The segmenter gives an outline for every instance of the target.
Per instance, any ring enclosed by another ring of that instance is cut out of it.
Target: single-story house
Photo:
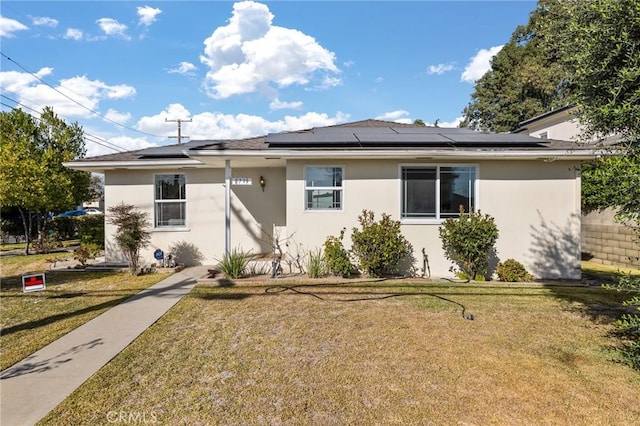
[[[237,248],[255,253],[271,252],[271,238],[278,238],[290,253],[301,254],[321,247],[328,236],[336,236],[346,227],[345,242],[349,247],[351,229],[358,224],[357,217],[364,209],[374,211],[378,220],[383,212],[401,222],[402,233],[414,247],[415,269],[423,270],[426,259],[432,277],[452,276],[451,263],[444,256],[438,229],[445,218],[458,216],[460,204],[467,210],[481,211],[494,217],[500,234],[497,244],[497,261],[513,258],[521,262],[538,278],[579,278],[581,245],[580,224],[580,163],[595,157],[594,149],[565,141],[535,138],[528,135],[483,133],[463,128],[438,128],[371,120],[236,140],[203,140],[81,159],[65,164],[71,168],[105,174],[105,211],[117,204],[131,204],[149,215],[152,222],[151,243],[143,254],[144,260],[151,264],[155,250],[169,251],[172,246],[191,247],[194,259],[181,258],[179,262],[213,264],[228,250]],[[106,224],[106,261],[122,260],[113,239],[114,226]]]

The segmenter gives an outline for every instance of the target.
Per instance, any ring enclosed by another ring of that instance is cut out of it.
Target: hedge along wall
[[[582,216],[582,221],[581,225],[582,233],[582,245],[583,259],[607,265],[636,268],[640,268],[639,262],[630,260],[630,258],[640,258],[640,246],[634,242],[634,232],[629,228],[617,223],[614,219],[615,212],[611,208],[601,212],[593,212]]]

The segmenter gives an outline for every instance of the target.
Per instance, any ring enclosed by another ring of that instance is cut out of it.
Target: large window
[[[305,210],[337,210],[342,209],[343,190],[342,186],[343,168],[330,166],[307,166],[305,169]]]
[[[454,217],[459,215],[460,205],[467,212],[475,209],[475,198],[476,168],[472,166],[403,166],[401,170],[402,188],[402,208],[401,215],[403,219],[444,219],[448,217]]]
[[[181,174],[164,174],[155,176],[155,227],[159,228],[166,227],[181,227],[185,226],[186,192],[185,175]]]

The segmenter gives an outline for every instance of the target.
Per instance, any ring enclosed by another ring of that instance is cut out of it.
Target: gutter
[[[299,151],[285,150],[251,151],[229,150],[212,152],[204,150],[184,152],[192,158],[200,158],[204,161],[214,156],[221,159],[238,158],[268,158],[301,159],[335,158],[358,159],[392,158],[405,159],[409,158],[458,159],[464,158],[471,159],[495,159],[504,160],[508,159],[521,160],[548,158],[559,159],[584,160],[590,160],[603,155],[611,155],[607,152],[582,149],[574,150],[545,150],[508,152],[504,151],[477,151],[471,152],[467,151],[419,150],[410,150],[389,152],[380,150],[352,151]]]

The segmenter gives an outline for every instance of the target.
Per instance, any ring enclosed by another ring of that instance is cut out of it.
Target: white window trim
[[[327,213],[344,211],[345,207],[345,183],[346,179],[345,177],[346,167],[342,164],[321,164],[311,163],[309,164],[304,164],[303,171],[303,211],[311,213],[318,212]],[[338,189],[342,192],[341,197],[341,207],[333,209],[309,208],[307,206],[307,168],[340,168],[342,171],[342,187],[312,187],[313,189],[324,190],[334,190]]]
[[[183,231],[188,230],[187,226],[188,222],[187,207],[187,201],[186,190],[188,182],[188,177],[186,173],[176,172],[165,172],[163,173],[154,173],[153,178],[153,230],[158,232],[175,231]],[[156,177],[164,175],[180,175],[184,176],[185,196],[185,200],[156,200]],[[156,205],[159,203],[175,203],[178,202],[183,202],[185,205],[184,215],[185,215],[184,225],[168,226],[164,226],[158,227],[156,217]]]
[[[475,167],[475,176],[474,189],[475,203],[474,207],[475,211],[480,210],[479,182],[480,180],[480,167],[478,163],[398,163],[398,198],[397,202],[398,208],[398,214],[401,224],[405,224],[409,225],[414,224],[442,224],[447,218],[403,218],[403,207],[402,203],[403,197],[403,182],[402,169],[405,167],[432,167],[436,168],[437,181],[436,188],[436,206],[438,206],[437,216],[439,215],[440,193],[440,167]]]

